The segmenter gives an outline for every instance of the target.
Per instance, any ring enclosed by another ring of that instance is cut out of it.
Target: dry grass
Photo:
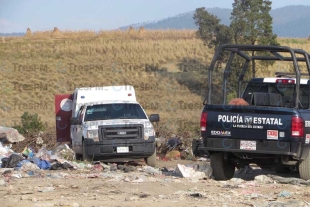
[[[138,30],[122,31],[101,31],[97,33],[93,31],[60,31],[56,28],[52,31],[33,32],[25,37],[6,37],[0,44],[0,76],[1,80],[0,91],[1,96],[0,113],[0,125],[10,126],[19,121],[22,114],[26,111],[39,114],[42,119],[51,127],[55,125],[54,102],[54,95],[61,93],[71,93],[76,87],[87,86],[117,85],[128,84],[135,86],[138,100],[146,110],[148,114],[159,113],[161,118],[158,128],[165,128],[176,133],[191,131],[194,137],[199,127],[199,121],[203,98],[206,94],[207,73],[205,68],[210,62],[214,52],[203,45],[202,41],[195,37],[195,31],[189,30],[172,30],[166,31],[162,30],[146,30],[142,27]],[[306,40],[280,39],[281,44],[305,49],[309,49],[310,43]],[[218,79],[223,76],[214,76]]]

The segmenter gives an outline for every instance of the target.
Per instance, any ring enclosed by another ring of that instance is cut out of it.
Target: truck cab
[[[83,88],[76,88],[73,94],[61,95],[56,95],[55,101],[56,107],[56,115],[57,137],[59,141],[70,140],[72,147],[78,158],[89,161],[97,159],[116,162],[131,161],[144,158],[147,164],[151,166],[156,166],[155,131],[152,122],[159,122],[159,114],[153,114],[148,117],[141,105],[137,102],[134,87],[126,85],[123,86],[114,86]]]

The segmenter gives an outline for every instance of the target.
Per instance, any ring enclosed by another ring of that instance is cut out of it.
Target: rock
[[[117,165],[115,164],[111,164],[110,167],[110,171],[116,171],[117,169]]]
[[[73,207],[79,207],[81,206],[77,203],[73,203],[72,206]]]
[[[125,173],[130,172],[130,168],[126,166],[126,168],[125,166],[123,170]]]
[[[123,165],[118,165],[117,168],[122,171],[124,170],[125,166]]]
[[[270,179],[272,178],[265,176],[267,175],[258,175],[260,176],[255,176],[254,180],[260,183],[267,184],[274,183],[273,179]]]

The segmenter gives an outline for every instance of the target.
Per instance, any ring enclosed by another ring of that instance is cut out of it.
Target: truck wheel
[[[152,167],[156,167],[156,148],[154,152],[150,157],[146,158],[145,157],[145,161],[147,165]]]
[[[305,159],[305,160],[299,162],[299,174],[301,179],[308,180],[310,179],[310,157],[308,152],[308,156]]]
[[[82,158],[83,156],[83,161],[85,161],[92,162],[92,158],[91,157],[87,155],[86,150],[85,144],[83,140],[83,147],[82,145],[83,149],[83,153]]]
[[[235,169],[235,165],[231,162],[228,161],[224,159],[224,153],[218,152],[211,154],[211,165],[213,172],[212,174],[215,178],[215,180],[230,180],[234,175]]]
[[[290,168],[285,166],[281,163],[277,163],[274,168],[275,172],[278,173],[289,173],[290,172]]]

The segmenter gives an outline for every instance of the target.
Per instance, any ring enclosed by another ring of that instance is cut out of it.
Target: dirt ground
[[[24,176],[18,179],[18,174],[10,178],[4,185],[0,186],[0,207],[6,207],[51,206],[100,207],[98,206],[133,207],[152,207],[163,206],[167,207],[182,206],[274,206],[310,206],[310,194],[309,187],[304,185],[282,184],[277,183],[263,184],[253,180],[255,176],[263,174],[272,174],[272,171],[263,171],[258,168],[253,168],[252,173],[246,174],[236,174],[236,179],[228,181],[216,181],[211,179],[203,180],[194,180],[166,175],[154,175],[136,171],[127,173],[121,172],[103,172],[81,171],[46,171],[38,176]],[[174,168],[179,164],[193,164],[193,161],[175,160],[177,161],[158,161],[158,167]],[[289,176],[298,177],[297,173]]]

